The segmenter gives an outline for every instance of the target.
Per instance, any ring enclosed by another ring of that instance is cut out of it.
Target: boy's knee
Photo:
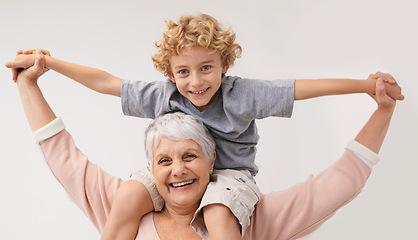
[[[211,217],[213,216],[217,218],[215,219],[226,219],[224,220],[236,219],[234,215],[228,207],[224,205],[220,204],[210,204],[212,205],[208,205],[203,208],[203,214],[205,218],[207,217]]]
[[[220,204],[211,204],[203,208],[204,221],[205,223],[211,239],[242,239],[241,230],[242,232],[242,227],[238,220],[228,207],[224,205]]]
[[[151,201],[151,198],[148,192],[148,191],[144,185],[138,181],[134,180],[129,180],[121,184],[117,191],[117,198],[122,199],[128,204],[137,204],[147,200]]]

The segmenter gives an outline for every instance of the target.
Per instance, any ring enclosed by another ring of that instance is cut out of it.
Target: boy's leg
[[[238,220],[230,210],[229,208],[221,204],[211,204],[203,208],[203,215],[206,226],[209,233],[210,240],[222,240],[226,239],[231,240],[242,240],[241,231],[241,226]]]
[[[129,180],[123,183],[119,188],[113,201],[111,211],[103,230],[101,240],[134,239],[138,230],[140,219],[146,214],[150,212],[154,209],[151,197],[147,189],[143,184],[136,180]]]
[[[155,185],[155,181],[149,168],[145,168],[131,174],[131,179],[121,185],[118,190],[113,201],[111,210],[109,216],[102,233],[102,240],[127,239],[134,239],[138,230],[140,219],[146,214],[153,210],[157,211],[161,211],[164,206],[164,201],[157,190]]]
[[[241,239],[250,223],[250,218],[256,205],[260,199],[261,194],[252,177],[248,171],[241,171],[226,169],[228,170],[215,170],[211,177],[211,180],[202,199],[201,203],[192,222],[192,226],[198,234],[204,238],[217,239]],[[230,237],[225,236],[230,234],[234,234]]]

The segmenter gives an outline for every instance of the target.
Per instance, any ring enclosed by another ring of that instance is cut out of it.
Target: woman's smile
[[[191,186],[189,185],[192,185],[195,181],[195,179],[191,180],[189,180],[181,182],[174,183],[168,184],[172,187],[176,189],[184,189],[186,188]]]
[[[165,200],[167,204],[183,205],[194,204],[203,196],[210,178],[210,172],[213,166],[215,154],[212,159],[208,159],[203,152],[201,146],[192,140],[176,141],[162,136],[160,141],[154,148],[154,155],[153,168],[156,185],[159,192]]]

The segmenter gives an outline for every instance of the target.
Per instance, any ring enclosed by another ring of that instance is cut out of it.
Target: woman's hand
[[[56,117],[54,113],[46,101],[37,83],[39,76],[41,76],[44,70],[44,57],[41,51],[36,51],[34,55],[35,59],[34,65],[26,69],[19,71],[17,77],[17,87],[20,94],[22,103],[24,110],[32,131],[35,131],[46,125],[55,119]]]
[[[392,98],[386,94],[385,84],[382,79],[377,79],[376,84],[375,95],[369,94],[377,103],[378,107],[369,120],[356,137],[355,140],[364,146],[368,148],[374,152],[378,154],[380,150],[389,127],[396,103],[396,101]]]
[[[42,51],[35,51],[34,56],[34,62],[33,66],[30,67],[23,70],[18,71],[17,74],[16,80],[20,81],[24,81],[28,83],[32,83],[37,84],[37,81],[40,76],[44,73],[44,55],[40,52]]]
[[[377,82],[378,80],[382,80],[384,84],[386,93],[388,95],[395,100],[404,100],[404,97],[402,93],[402,90],[394,78],[391,74],[387,73],[376,72],[375,74],[370,74],[368,78],[369,81],[373,81]]]
[[[36,57],[36,52],[41,52],[43,56],[48,55],[46,56],[50,56],[50,55],[49,51],[41,49],[31,49],[27,50],[19,50],[14,61],[8,62],[5,65],[6,67],[11,68],[12,72],[12,79],[15,83],[17,80],[17,76],[19,72],[34,65]],[[44,67],[43,71],[41,75],[48,71],[49,69]]]
[[[369,95],[377,102],[378,106],[378,110],[393,110],[396,104],[396,100],[390,97],[386,94],[386,90],[384,82],[382,79],[378,79],[376,82],[376,94],[374,95]]]

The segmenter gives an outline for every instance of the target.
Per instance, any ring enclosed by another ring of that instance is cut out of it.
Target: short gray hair
[[[151,169],[153,165],[153,148],[156,143],[157,145],[163,136],[176,141],[192,140],[199,144],[205,156],[210,160],[212,160],[213,155],[216,145],[214,140],[208,130],[201,121],[193,116],[185,114],[181,112],[176,112],[172,113],[168,113],[155,118],[153,122],[148,126],[145,132],[145,152]]]

